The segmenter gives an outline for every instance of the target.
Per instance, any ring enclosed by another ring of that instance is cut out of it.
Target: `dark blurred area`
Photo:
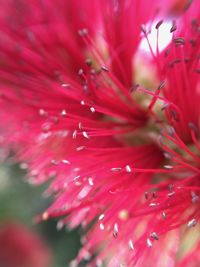
[[[78,229],[71,231],[66,228],[57,231],[57,221],[52,219],[41,223],[34,223],[34,218],[39,214],[44,211],[47,206],[51,204],[51,199],[42,197],[43,193],[48,185],[47,184],[36,187],[28,184],[28,182],[24,180],[25,173],[19,166],[9,162],[0,165],[0,267],[65,267],[69,266],[69,263],[76,255],[80,246],[80,229]]]

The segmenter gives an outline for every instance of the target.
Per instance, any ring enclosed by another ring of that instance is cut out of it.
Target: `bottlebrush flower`
[[[62,0],[54,1],[3,1],[0,16],[1,113],[1,121],[6,123],[1,126],[2,144],[15,151],[17,160],[22,162],[21,167],[27,169],[29,181],[36,184],[52,178],[52,182],[46,193],[55,195],[55,201],[40,218],[45,220],[51,217],[60,217],[58,228],[66,224],[72,228],[80,224],[88,232],[82,240],[83,246],[76,260],[71,263],[76,266],[81,260],[91,259],[87,266],[99,266],[104,262],[109,266],[187,266],[198,250],[199,240],[188,239],[188,228],[196,226],[191,232],[192,236],[198,234],[199,204],[199,110],[198,106],[199,92],[199,3],[194,1],[191,6],[185,1],[117,1]],[[137,85],[136,68],[140,69],[136,59],[142,53],[139,48],[140,43],[143,38],[148,40],[149,30],[156,21],[157,45],[155,54],[149,42],[153,65],[157,72],[158,83],[154,82],[154,90],[148,90],[141,80],[141,85]],[[161,17],[165,20],[172,20],[172,41],[164,51],[159,51],[159,34],[163,21]],[[182,254],[181,245],[185,250],[188,242],[193,242],[191,249]],[[175,21],[174,14],[180,14],[182,10],[186,10]]]
[[[34,266],[41,267],[48,267],[50,262],[50,254],[48,249],[41,239],[35,234],[28,230],[22,225],[14,223],[10,223],[6,225],[1,225],[0,232],[0,266],[5,267],[36,267]]]

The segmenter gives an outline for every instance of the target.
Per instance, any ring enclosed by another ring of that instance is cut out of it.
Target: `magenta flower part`
[[[5,267],[49,267],[51,260],[51,254],[49,249],[45,243],[41,238],[41,237],[25,227],[24,225],[14,222],[10,222],[5,225],[5,221],[4,224],[0,226],[0,266]]]
[[[88,261],[87,266],[186,267],[200,266],[199,248],[200,190],[200,64],[200,2],[183,0],[162,0],[158,1],[134,0],[2,0],[0,15],[0,140],[4,158],[12,151],[15,161],[20,162],[21,168],[26,169],[28,181],[33,184],[39,184],[49,180],[51,184],[45,194],[54,196],[53,204],[36,220],[45,220],[54,217],[58,218],[58,230],[65,225],[72,228],[81,225],[85,231],[82,241],[82,248],[71,266],[77,266],[82,261]],[[161,35],[163,31],[169,37],[163,49]],[[156,45],[152,45],[151,34],[154,30]],[[147,51],[141,48],[144,41],[148,45]],[[169,25],[168,30],[164,30],[165,25]]]

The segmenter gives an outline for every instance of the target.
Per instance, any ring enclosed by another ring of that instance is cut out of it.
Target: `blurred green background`
[[[12,221],[20,222],[28,226],[28,228],[39,234],[47,244],[52,252],[53,261],[50,267],[65,267],[69,266],[69,262],[75,257],[80,247],[80,237],[81,231],[78,229],[71,231],[65,228],[59,231],[56,229],[57,221],[52,219],[35,225],[33,222],[34,217],[44,211],[47,206],[51,203],[51,199],[43,198],[42,195],[48,185],[44,185],[36,187],[30,185],[24,180],[25,172],[19,168],[19,166],[9,162],[0,165],[0,223]]]

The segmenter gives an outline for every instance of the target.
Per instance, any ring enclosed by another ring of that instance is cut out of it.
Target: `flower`
[[[1,225],[0,232],[0,266],[9,267],[36,267],[34,266],[41,267],[48,267],[50,262],[50,253],[48,248],[38,236],[26,228],[25,226],[18,223],[8,223],[10,224]]]
[[[87,0],[45,1],[27,1],[2,1],[0,42],[1,88],[1,120],[6,122],[1,127],[1,141],[5,148],[15,150],[16,160],[21,161],[21,167],[28,170],[28,178],[31,183],[38,184],[52,177],[52,182],[46,193],[55,195],[55,202],[38,218],[45,220],[52,217],[60,217],[58,228],[66,224],[71,227],[81,224],[87,233],[82,239],[83,247],[72,266],[76,265],[82,260],[90,260],[90,266],[100,266],[103,261],[110,267],[121,266],[187,266],[189,261],[191,266],[197,264],[193,260],[199,248],[199,241],[192,237],[188,240],[188,233],[198,233],[199,206],[199,107],[199,23],[200,17],[198,1],[191,3],[184,1],[122,1],[118,0],[92,1]],[[137,70],[142,71],[142,66],[139,59],[144,58],[140,45],[142,39],[147,39],[151,56],[145,53],[145,62],[151,62],[152,68],[148,67],[148,71],[153,78],[153,85],[143,79],[138,83]],[[162,29],[163,22],[171,20],[171,43],[161,52],[159,46],[159,33]],[[149,40],[149,30],[156,21],[155,27],[157,31],[157,45],[155,53]],[[188,242],[193,244],[188,250]],[[185,229],[194,227],[191,232]]]

